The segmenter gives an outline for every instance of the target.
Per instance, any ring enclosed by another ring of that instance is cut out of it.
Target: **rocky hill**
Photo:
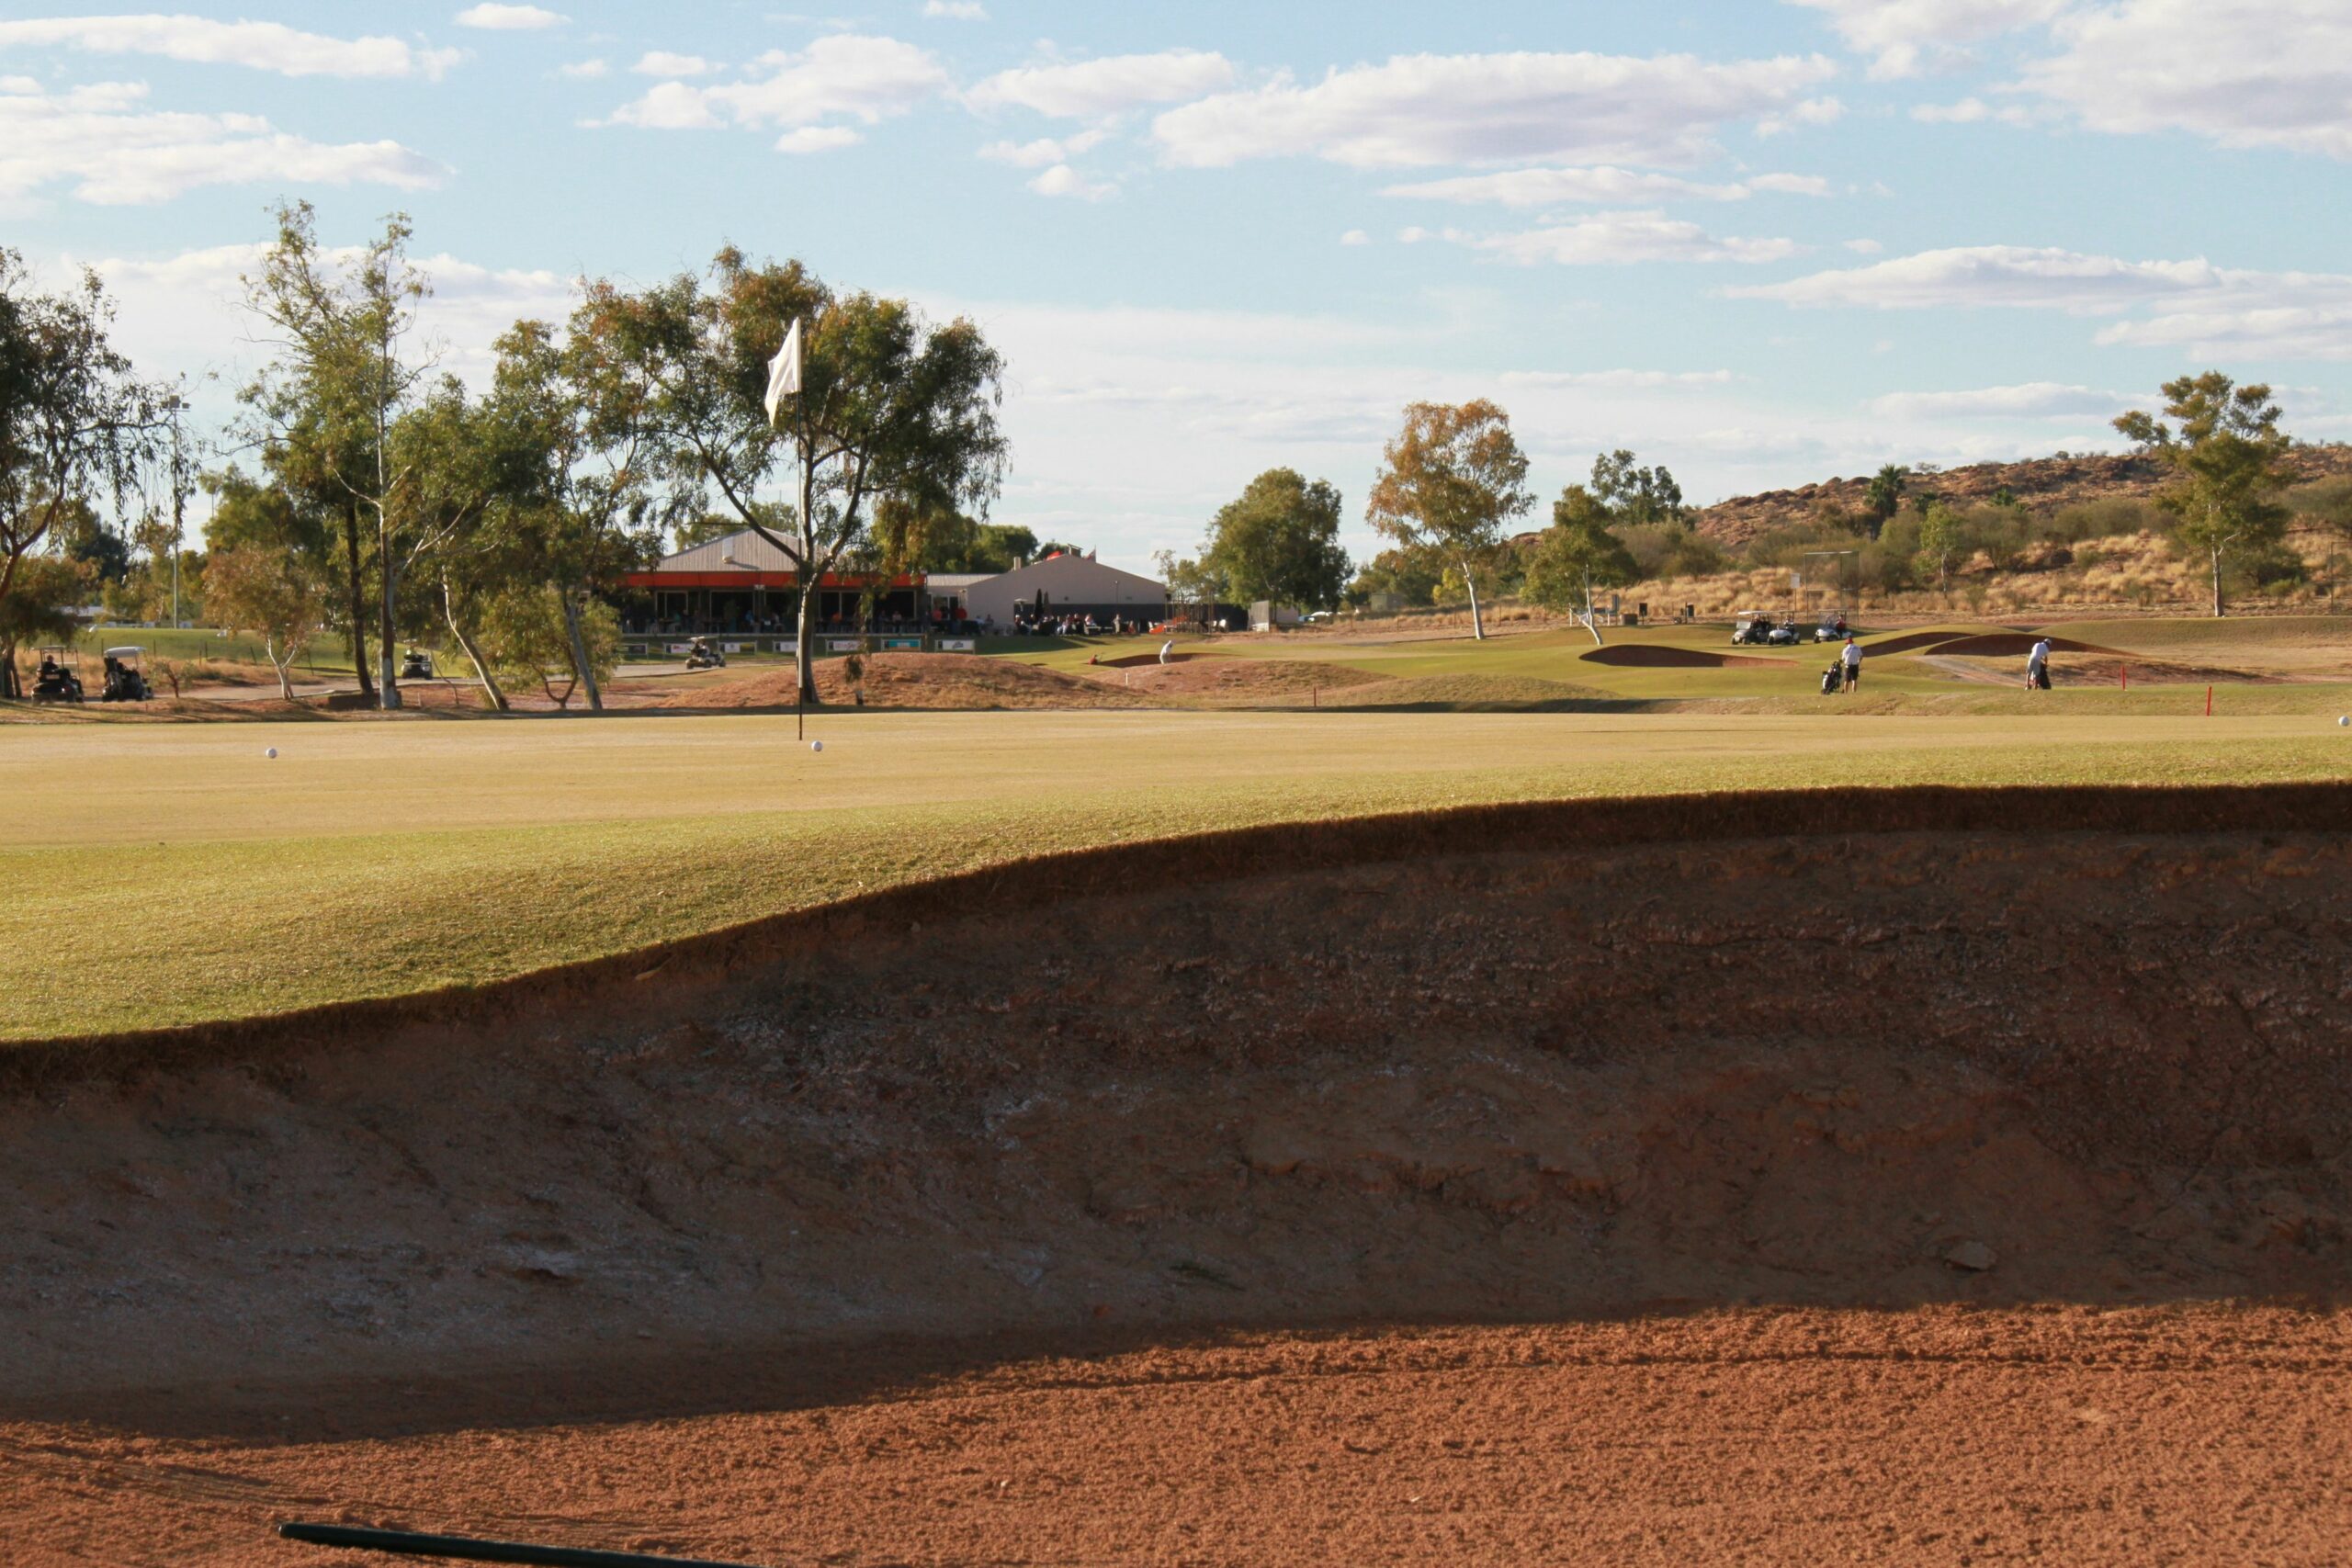
[[[2137,455],[2110,456],[2084,454],[2007,463],[1984,463],[1913,476],[1912,490],[1927,490],[1954,502],[1989,501],[2005,487],[2032,512],[2048,513],[2083,502],[2113,498],[2148,499],[2165,485],[2166,475],[2155,460]],[[1696,528],[1725,544],[1738,546],[1770,528],[1811,521],[1826,511],[1858,513],[1867,509],[1869,475],[1727,499],[1695,513]],[[2352,473],[2352,446],[2332,444],[2297,447],[2296,463],[2305,480]]]

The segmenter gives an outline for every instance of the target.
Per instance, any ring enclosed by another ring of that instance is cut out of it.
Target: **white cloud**
[[[1833,96],[1800,101],[1785,112],[1764,116],[1756,125],[1756,135],[1766,138],[1781,135],[1801,128],[1828,126],[1844,118],[1845,108],[1842,101]]]
[[[1736,378],[1731,371],[1723,369],[1700,372],[1670,372],[1621,368],[1597,371],[1564,372],[1506,371],[1498,378],[1504,387],[1547,389],[1645,389],[1728,385]]]
[[[1862,267],[1819,273],[1781,284],[1731,288],[1733,297],[1777,299],[1794,306],[1892,309],[2018,308],[2119,318],[2096,334],[2098,344],[2183,351],[2199,359],[2235,356],[2330,360],[2352,359],[2352,276],[2219,268],[2207,260],[2132,261],[2052,249],[1994,246],[1927,252]]]
[[[1933,250],[1852,269],[1826,271],[1783,283],[1733,289],[1735,296],[1775,299],[1795,306],[1915,309],[2001,306],[2054,309],[2083,314],[2114,312],[2143,300],[2210,288],[2220,283],[2222,274],[2205,260],[2134,262],[2051,248],[1984,246]]]
[[[988,13],[984,6],[977,0],[925,0],[922,14],[926,17],[972,21],[983,21],[988,19]]]
[[[107,258],[91,262],[119,306],[117,339],[141,367],[153,370],[217,369],[231,385],[257,368],[266,351],[254,342],[255,321],[244,310],[244,277],[257,271],[266,247],[257,243],[199,249],[160,258]],[[492,343],[520,319],[563,321],[578,299],[572,279],[548,270],[491,268],[440,253],[415,261],[432,289],[418,310],[424,350],[435,355],[440,365],[481,385],[493,361]],[[334,247],[326,253],[331,265],[348,265],[361,254],[357,248]],[[70,273],[80,262],[68,256],[60,269]]]
[[[1782,173],[1770,173],[1751,177],[1747,183],[1747,187],[1752,191],[1826,198],[1833,194],[1829,182],[1825,177]]]
[[[2082,386],[2046,382],[1946,391],[1894,393],[1874,399],[1869,406],[1874,413],[1898,419],[2109,419],[2131,407],[2131,400],[2122,394]]]
[[[1176,102],[1217,90],[1233,81],[1235,68],[1220,54],[1187,50],[1029,66],[1005,71],[980,82],[967,96],[973,107],[985,111],[1013,105],[1055,118],[1091,118],[1116,114],[1139,106]]]
[[[982,158],[1023,168],[1041,168],[1068,162],[1092,149],[1105,140],[1107,132],[1091,130],[1062,139],[1039,139],[1022,143],[1001,141],[987,144],[978,151]]]
[[[773,51],[754,62],[769,73],[748,81],[697,86],[676,81],[662,82],[615,112],[608,123],[667,130],[709,128],[730,122],[742,126],[797,128],[841,117],[869,124],[906,112],[951,85],[946,73],[930,52],[893,39],[839,33],[818,39],[798,53]]]
[[[653,50],[643,54],[630,69],[637,73],[669,78],[685,78],[707,74],[715,68],[710,62],[699,56]]]
[[[1875,56],[1869,74],[1881,79],[1915,74],[1928,59],[2017,29],[2048,22],[2064,10],[2070,0],[1789,0],[1793,4],[1827,13],[1832,26],[1849,48]]]
[[[860,133],[846,127],[810,126],[786,131],[775,143],[775,149],[781,152],[804,155],[842,149],[859,143],[863,139]]]
[[[1648,262],[1761,263],[1786,258],[1800,249],[1792,240],[1715,237],[1696,224],[1653,210],[1612,210],[1524,232],[1468,238],[1450,232],[1445,236],[1521,265],[1619,265]]]
[[[1309,86],[1283,75],[1261,87],[1222,94],[1168,111],[1158,118],[1153,131],[1170,162],[1189,166],[1224,166],[1263,156],[1312,155],[1360,168],[1536,161],[1680,164],[1703,155],[1714,127],[1781,110],[1836,70],[1827,60],[1787,58],[1716,64],[1684,56],[1634,58],[1582,53],[1493,55],[1411,56],[1331,72]]]
[[[2120,0],[2075,10],[2054,25],[2061,53],[2024,68],[2023,86],[2069,109],[2090,129],[2117,133],[2192,132],[2231,147],[2276,147],[2352,160],[2352,8],[2335,0]]]
[[[1351,229],[1342,233],[1339,242],[1340,245],[1348,247],[1359,247],[1370,245],[1373,242],[1368,232],[1361,229]]]
[[[607,62],[600,58],[570,62],[558,66],[555,73],[560,77],[578,80],[593,80],[605,78],[610,73],[611,67]]]
[[[2015,103],[1994,107],[1973,96],[1948,105],[1925,104],[1915,106],[1910,112],[1912,118],[1924,123],[1970,124],[1990,120],[2011,126],[2031,125],[2034,117],[2031,111]]]
[[[457,15],[455,21],[458,26],[486,30],[514,31],[540,30],[562,26],[570,20],[568,17],[535,5],[484,3],[473,6]]]
[[[1117,186],[1107,183],[1091,183],[1068,164],[1059,164],[1044,171],[1028,182],[1029,188],[1041,195],[1051,197],[1069,196],[1090,201],[1104,200],[1117,194]]]
[[[438,76],[460,57],[460,51],[415,49],[397,38],[375,36],[346,39],[302,31],[275,22],[221,21],[189,16],[148,14],[0,21],[0,49],[69,48],[94,53],[154,55],[194,63],[236,64],[292,76],[382,77]]]
[[[1742,183],[1705,185],[1672,176],[1603,165],[1574,168],[1522,168],[1483,175],[1410,183],[1385,187],[1381,193],[1385,197],[1529,208],[1571,203],[1614,203],[1686,199],[1724,201],[1744,199],[1750,192]]]
[[[1844,248],[1856,254],[1867,255],[1874,255],[1882,254],[1884,248],[1881,242],[1869,238],[1857,238],[1843,242]]]
[[[73,196],[98,206],[159,203],[198,186],[229,184],[382,184],[410,190],[437,186],[447,170],[396,141],[326,144],[282,132],[259,116],[145,111],[143,84],[96,84],[53,96],[35,90],[0,92],[0,199],[25,197],[56,182],[73,182]]]

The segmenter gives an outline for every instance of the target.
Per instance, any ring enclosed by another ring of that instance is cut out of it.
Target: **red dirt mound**
[[[2025,657],[2041,638],[2041,633],[2007,631],[1958,637],[1935,647],[1939,655],[1957,657]],[[2063,637],[2049,637],[2052,652],[2105,654],[2129,658],[2113,649],[2080,643]]]
[[[1144,699],[1119,687],[1010,660],[971,654],[889,652],[865,656],[863,686],[868,706],[889,708],[971,710],[1096,708],[1144,705]],[[657,705],[670,709],[790,708],[794,701],[794,673],[788,665],[735,681],[677,693]],[[831,705],[851,704],[857,687],[848,677],[842,660],[820,660],[816,677],[820,699]]]
[[[1586,661],[1618,667],[1675,669],[1713,669],[1739,667],[1791,668],[1786,660],[1754,657],[1668,646],[1635,644],[1607,645],[1586,651],[1579,657]]]
[[[1351,667],[1299,660],[1231,658],[1204,658],[1165,667],[1156,665],[1125,671],[1114,678],[1137,693],[1177,694],[1216,701],[1304,695],[1314,690],[1340,690],[1378,683],[1385,678]]]
[[[1867,644],[1866,650],[1871,657],[1884,657],[1939,648],[1945,644],[1979,634],[1948,631],[1928,631],[1905,634],[1884,641]]]
[[[1045,859],[489,991],[140,1042],[151,1066],[88,1045],[26,1049],[0,1122],[0,1526],[16,1561],[316,1562],[254,1539],[271,1516],[318,1514],[701,1554],[910,1560],[1529,1561],[1566,1540],[1621,1540],[1611,1559],[2324,1560],[2312,1540],[2343,1526],[2352,1206],[2352,789],[1872,792],[1502,808],[1389,822],[1310,825]]]

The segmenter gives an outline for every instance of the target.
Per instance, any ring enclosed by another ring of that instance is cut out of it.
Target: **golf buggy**
[[[63,702],[79,704],[85,701],[84,688],[78,673],[79,665],[78,655],[71,649],[61,645],[38,648],[39,663],[32,692],[32,699],[36,704]]]
[[[726,667],[726,657],[717,647],[701,637],[690,639],[684,668],[690,671]]]
[[[430,654],[422,649],[411,649],[406,650],[399,676],[401,680],[429,680],[435,678],[435,670]]]
[[[153,699],[153,689],[144,677],[142,664],[144,649],[133,645],[105,649],[103,654],[104,683],[101,698],[103,702],[143,702]]]
[[[1736,618],[1731,641],[1736,646],[1787,646],[1800,640],[1793,622],[1779,622],[1768,612],[1740,612]]]
[[[1842,642],[1850,633],[1851,629],[1847,617],[1841,611],[1829,610],[1823,612],[1814,634],[1815,643]]]

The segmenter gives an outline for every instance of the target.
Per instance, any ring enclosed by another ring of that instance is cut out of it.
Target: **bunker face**
[[[1274,1335],[1258,1375],[1344,1371],[1373,1380],[1304,1399],[1324,1425],[1270,1426],[1219,1405],[1272,1468],[1329,1461],[1350,1400],[1371,1400],[1370,1444],[1441,1378],[1623,1353],[1729,1365],[1774,1334],[1811,1346],[2000,1347],[2059,1363],[2127,1320],[2092,1316],[2052,1337],[2047,1312],[2124,1307],[2173,1314],[2131,1342],[2227,1369],[2246,1354],[2219,1298],[2340,1299],[2352,1202],[2352,851],[2311,826],[2168,833],[2074,829],[2055,801],[2024,805],[2026,830],[1788,833],[1535,851],[1508,840],[1385,859],[1298,840],[1275,870],[1187,886],[1151,875],[1015,876],[798,923],[717,960],[688,954],[512,1008],[475,1005],[390,1026],[322,1023],[241,1057],[16,1095],[0,1107],[0,1389],[6,1415],[35,1424],[104,1416],[134,1430],[239,1430],[365,1393],[360,1431],[854,1404],[921,1371],[1158,1349],[1155,1378],[1224,1364],[1194,1337],[1240,1328]],[[1467,1335],[1430,1363],[1278,1348],[1308,1327],[1464,1321],[1555,1326]],[[2223,1462],[2174,1500],[2224,1511],[2272,1546],[2326,1521],[2293,1495],[2239,1507]],[[2341,1370],[2346,1337],[2332,1310],[2280,1334]],[[1812,1398],[1863,1397],[1838,1354],[1817,1369]],[[759,1450],[831,1440],[778,1416]],[[1494,1539],[1505,1562],[1575,1512]],[[1028,1407],[1050,1423],[1078,1419],[1064,1393]],[[681,1461],[670,1484],[694,1495],[702,1471]]]

